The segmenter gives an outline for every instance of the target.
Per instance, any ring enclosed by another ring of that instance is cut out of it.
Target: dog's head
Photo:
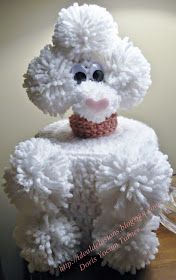
[[[84,118],[95,123],[100,123],[117,111],[118,108],[128,109],[141,102],[151,83],[150,76],[150,66],[139,49],[126,39],[121,39],[118,35],[118,28],[112,17],[105,9],[95,5],[81,5],[75,4],[67,9],[62,9],[59,14],[55,28],[53,38],[53,45],[46,46],[40,53],[39,57],[33,59],[28,68],[25,78],[24,87],[26,87],[29,98],[36,105],[45,113],[56,116],[58,114],[62,115],[71,107],[75,113]]]

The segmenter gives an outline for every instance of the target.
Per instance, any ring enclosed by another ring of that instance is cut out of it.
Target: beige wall
[[[0,176],[5,165],[7,164],[10,152],[12,152],[15,145],[21,140],[31,137],[41,127],[48,123],[55,121],[56,119],[42,114],[28,99],[22,86],[23,79],[22,76],[26,69],[29,62],[34,56],[38,55],[40,49],[46,44],[50,42],[54,24],[57,16],[57,11],[62,7],[73,3],[73,1],[45,0],[0,0],[0,28],[2,29],[0,35],[0,80],[1,78],[0,88]],[[128,35],[141,49],[151,63],[153,83],[149,94],[141,105],[127,114],[130,117],[138,119],[147,123],[155,129],[159,137],[162,150],[169,155],[169,158],[173,168],[176,169],[176,129],[175,125],[176,119],[176,54],[176,0],[119,0],[97,1],[88,1],[93,2],[107,7],[119,23],[119,29],[122,36]],[[15,208],[9,205],[5,195],[0,189],[0,235],[2,243],[0,246],[4,259],[3,270],[5,266],[8,273],[8,279],[13,279],[15,274],[20,277],[21,270],[19,266],[18,255],[15,250],[15,245],[11,237],[16,213]]]
[[[0,164],[0,171],[6,164],[10,153],[19,141],[33,136],[37,129],[46,124],[57,119],[42,114],[28,99],[22,86],[23,79],[22,76],[26,69],[29,62],[34,56],[38,55],[39,51],[43,46],[51,41],[51,36],[57,15],[57,11],[62,7],[67,6],[74,1],[38,0],[22,1],[18,0],[8,1],[3,0],[1,4],[0,28],[2,29],[0,38],[1,42],[0,61],[1,67],[0,101],[0,111],[1,115],[0,122],[1,139],[0,144],[1,159]],[[129,36],[141,49],[152,65],[152,76],[153,84],[148,94],[141,105],[125,115],[145,122],[154,128],[159,136],[161,148],[168,155],[173,168],[176,169],[176,131],[175,127],[176,115],[176,88],[175,84],[176,76],[176,1],[169,0],[165,1],[128,0],[100,1],[86,1],[89,3],[95,3],[106,6],[118,22],[121,36]],[[85,1],[77,1],[82,3]]]

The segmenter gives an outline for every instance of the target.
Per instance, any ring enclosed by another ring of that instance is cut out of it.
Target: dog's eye
[[[95,63],[93,64],[92,65],[90,71],[91,79],[96,81],[99,82],[103,81],[104,77],[104,73],[102,68],[101,65]]]
[[[72,67],[71,72],[73,74],[74,78],[74,80],[76,80],[79,85],[82,81],[85,81],[87,77],[86,74],[86,69],[83,65],[79,64],[76,64]]]
[[[75,72],[74,79],[75,80],[76,80],[79,85],[81,82],[86,80],[86,74],[82,72],[77,72],[76,74]]]
[[[102,82],[104,78],[104,74],[102,70],[95,70],[93,74],[93,78],[94,80],[100,82],[101,80]]]

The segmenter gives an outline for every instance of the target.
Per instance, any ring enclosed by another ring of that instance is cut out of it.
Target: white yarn
[[[157,203],[161,207],[160,203],[165,203],[169,198],[168,194],[169,190],[169,186],[171,181],[170,177],[172,174],[172,170],[169,163],[167,161],[167,157],[153,147],[142,145],[140,148],[136,146],[123,148],[116,148],[113,155],[109,155],[107,159],[103,163],[96,172],[96,184],[101,200],[103,208],[108,208],[108,202],[112,208],[111,204],[113,200],[113,205],[116,210],[118,217],[125,220],[136,214],[140,211],[149,208],[151,204]]]
[[[126,39],[122,40],[117,36],[117,28],[111,16],[106,10],[95,5],[87,5],[79,6],[75,4],[67,9],[62,9],[59,15],[58,21],[55,28],[55,33],[53,39],[55,47],[49,45],[45,47],[37,58],[33,59],[29,65],[28,70],[25,76],[24,86],[27,90],[30,100],[44,112],[54,116],[65,113],[71,107],[78,112],[84,117],[96,122],[101,122],[113,112],[120,108],[124,109],[128,109],[142,101],[151,83],[150,74],[150,66],[139,49]],[[71,72],[72,67],[76,61],[84,65],[87,64],[89,68],[92,63],[97,63],[102,64],[104,73],[104,81],[99,85],[96,81],[88,83],[88,81],[83,82],[79,86],[74,80],[74,76]],[[84,104],[83,100],[85,96],[94,97],[97,99],[102,95],[106,95],[110,102],[110,106],[103,112],[88,112]],[[78,99],[77,92],[80,98]]]
[[[23,76],[25,77],[24,86],[27,90],[28,96],[33,103],[40,109],[45,113],[48,113],[53,116],[56,116],[58,113],[62,115],[73,103],[74,91],[74,86],[75,82],[70,72],[72,65],[73,64],[69,61],[59,52],[55,53],[54,49],[49,45],[40,51],[40,56],[32,60],[28,67],[28,72]]]
[[[101,54],[101,58],[105,64],[105,80],[109,86],[113,87],[121,98],[120,108],[124,109],[128,109],[136,105],[142,101],[148,89],[151,84],[150,73],[150,65],[144,57],[141,52],[139,48],[135,47],[132,42],[129,41],[128,38],[118,41],[115,45],[112,51],[106,52],[105,54]]]
[[[72,159],[72,168],[71,166],[73,177],[72,175],[73,180],[72,182],[76,188],[73,188],[72,191],[74,199],[70,205],[70,211],[67,215],[71,215],[74,219],[81,232],[81,248],[87,249],[92,242],[93,220],[96,217],[100,214],[100,207],[95,187],[95,171],[100,163],[98,159],[97,161],[94,156],[85,157],[85,156],[78,155],[77,157],[73,156]]]
[[[112,206],[114,201],[112,197],[109,200],[109,205],[112,201],[111,207],[106,207],[106,204],[102,205],[102,210],[100,215],[94,222],[94,229],[92,235],[95,244],[98,241],[105,240],[106,238],[106,242],[101,243],[101,246],[97,249],[97,253],[103,252],[107,250],[116,243],[118,245],[117,249],[110,252],[107,255],[103,256],[103,260],[102,265],[108,264],[111,267],[117,270],[122,274],[125,272],[130,272],[135,275],[137,269],[144,268],[148,264],[155,258],[155,255],[158,251],[157,247],[159,246],[158,239],[153,231],[158,229],[159,225],[160,218],[151,214],[151,212],[145,211],[146,215],[144,215],[142,211],[136,211],[136,215],[133,216],[135,205],[129,205],[127,200],[126,203],[125,201],[127,210],[131,209],[131,214],[128,219],[128,214],[124,218],[123,215],[119,215],[120,211],[116,212]]]
[[[146,209],[152,204],[159,203],[160,206],[167,201],[170,181],[172,171],[165,155],[159,152],[156,134],[152,129],[139,122],[119,117],[117,130],[111,135],[94,139],[79,139],[73,136],[67,120],[54,123],[44,128],[38,133],[38,137],[22,142],[17,146],[10,160],[10,168],[6,170],[4,188],[11,201],[21,212],[15,233],[16,240],[22,250],[21,254],[29,263],[30,272],[35,270],[55,272],[55,268],[60,264],[71,259],[79,251],[79,246],[89,246],[92,238],[95,240],[113,228],[117,224]],[[118,37],[117,26],[112,17],[105,9],[94,5],[81,5],[75,4],[67,9],[62,9],[55,27],[53,39],[53,45],[48,45],[41,51],[39,56],[32,60],[25,75],[24,86],[31,101],[44,112],[54,116],[63,114],[71,107],[76,114],[96,123],[102,122],[119,108],[127,109],[141,102],[151,83],[150,76],[150,66],[138,48],[133,46],[126,38],[122,40]],[[157,251],[158,241],[156,234],[151,231],[158,228],[159,224],[158,211],[152,210],[148,219],[142,222],[142,229],[137,235],[119,247],[117,251],[109,253],[102,261],[122,273],[128,271],[135,273],[139,269],[150,263]],[[100,69],[104,70],[104,80],[100,82],[93,81],[92,73],[79,85],[75,80],[72,71],[74,64],[79,62],[86,68],[85,72],[90,74],[91,64],[100,64]],[[108,99],[108,106],[98,112],[94,111],[86,106],[86,98],[92,98],[94,103],[104,98]]]
[[[158,251],[159,242],[157,237],[155,233],[151,231],[158,229],[159,225],[159,217],[154,216],[148,223],[146,223],[145,227],[140,229],[133,238],[129,238],[129,240],[125,241],[122,240],[124,243],[119,242],[119,246],[116,251],[114,251],[106,255],[103,259],[102,265],[108,264],[111,268],[118,270],[122,275],[126,272],[131,272],[132,274],[136,274],[136,270],[143,268],[148,264],[154,259],[155,259],[155,255]],[[123,235],[127,237],[128,231]]]
[[[68,207],[67,199],[72,197],[70,190],[72,186],[69,182],[70,172],[69,173],[68,162],[64,154],[59,145],[52,144],[49,140],[45,139],[36,138],[32,138],[32,139],[22,142],[16,147],[15,151],[10,160],[11,164],[11,171],[7,171],[5,176],[7,179],[6,190],[13,201],[17,195],[14,192],[14,186],[12,189],[11,183],[14,183],[17,188],[18,198],[17,203],[19,199],[26,198],[26,194],[29,199],[36,203],[37,207],[39,207],[44,210],[48,209],[48,211],[52,211],[57,212],[59,207]],[[8,180],[9,175],[13,176]]]
[[[43,271],[49,271],[53,273],[54,269],[58,268],[58,265],[72,258],[76,253],[79,249],[79,245],[80,235],[79,231],[74,221],[70,221],[65,217],[48,217],[46,214],[41,220],[31,219],[26,220],[24,216],[19,216],[16,227],[14,232],[14,236],[19,247],[22,248],[21,256],[26,259],[29,263],[28,267],[30,272],[33,272],[34,270]]]
[[[150,147],[158,150],[158,142],[157,137],[153,129],[149,127],[143,123],[135,120],[126,118],[118,115],[118,126],[115,132],[108,136],[97,138],[89,139],[81,139],[73,136],[69,123],[68,119],[58,121],[48,125],[40,130],[38,134],[39,137],[54,139],[57,144],[59,144],[61,148],[68,157],[71,155],[86,155],[95,157],[99,159],[106,157],[110,154],[114,154],[117,149],[120,149],[122,152],[118,155],[123,157],[123,150],[129,148],[129,153],[133,152],[134,147],[139,150],[141,146],[142,147]]]
[[[29,263],[29,268],[41,271],[49,270],[50,256],[47,254],[42,257],[32,241],[35,232],[38,237],[38,226],[43,223],[44,214],[50,215],[50,220],[54,219],[54,227],[61,228],[57,224],[58,219],[64,214],[69,219],[74,219],[81,235],[77,239],[86,250],[91,241],[91,232],[94,233],[94,238],[111,230],[113,226],[126,220],[149,205],[156,202],[163,203],[168,197],[168,188],[172,171],[163,154],[158,151],[156,135],[152,129],[139,122],[120,117],[117,131],[110,136],[93,139],[81,139],[73,137],[67,120],[59,121],[44,128],[38,135],[44,138],[33,138],[21,143],[16,147],[15,152],[11,159],[11,169],[5,172],[5,189],[11,199],[23,214],[32,233],[28,237],[24,226],[19,227],[15,236],[19,245],[22,249],[22,255]],[[144,232],[144,237],[139,236],[139,242],[136,236],[135,241],[141,249],[145,248],[145,244],[148,243],[151,254],[147,254],[144,262],[137,244],[137,249],[130,247],[136,256],[134,263],[130,252],[128,259],[123,251],[126,249],[121,249],[119,254],[107,260],[108,264],[122,272],[127,270],[134,272],[135,268],[142,267],[149,262],[156,252],[157,240],[154,234]],[[42,228],[44,241],[46,235],[54,238],[51,232]],[[72,230],[68,228],[68,241],[72,242]],[[65,257],[65,249],[59,251],[58,247],[53,248]],[[73,251],[68,246],[68,254]],[[123,264],[120,269],[118,263]]]
[[[105,120],[106,117],[110,117],[112,114],[116,112],[116,110],[119,106],[121,98],[117,95],[116,94],[115,90],[107,85],[105,85],[102,83],[98,82],[95,88],[95,82],[91,81],[81,83],[76,90],[77,102],[72,107],[74,112],[85,118],[89,121],[96,122],[94,123],[99,123]],[[104,110],[100,111],[98,114],[87,106],[85,102],[90,96],[93,100],[98,101],[104,98],[108,99],[109,103],[108,107]]]
[[[11,203],[15,205],[20,212],[21,210],[23,214],[28,215],[33,215],[36,217],[41,214],[42,208],[44,208],[40,206],[38,202],[34,201],[33,197],[28,196],[28,192],[24,191],[24,187],[16,182],[15,178],[16,174],[16,170],[11,167],[11,168],[6,169],[5,173],[4,174],[5,183],[4,184],[4,190],[6,193]],[[53,205],[54,207],[54,211],[55,209],[57,210],[55,206]],[[50,207],[51,209],[51,204]]]
[[[80,6],[76,3],[66,9],[63,9],[59,12],[58,19],[54,32],[53,41],[54,45],[59,46],[66,48],[74,49],[75,54],[86,53],[91,51],[98,52],[101,48],[105,49],[109,47],[109,43],[116,39],[117,35],[117,25],[114,21],[110,13],[105,10],[107,9],[94,5],[89,5],[85,4]]]

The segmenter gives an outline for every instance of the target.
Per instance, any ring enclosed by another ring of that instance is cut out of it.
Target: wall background
[[[0,76],[1,80],[0,87],[0,130],[1,134],[0,149],[0,175],[2,175],[3,169],[7,163],[9,158],[9,154],[13,151],[15,145],[20,141],[33,136],[39,128],[49,123],[58,120],[45,115],[29,101],[22,86],[23,80],[22,76],[25,72],[28,64],[33,57],[38,55],[41,48],[46,44],[50,43],[54,25],[57,17],[57,12],[63,7],[67,7],[75,1],[47,0],[0,0],[1,9],[0,20],[1,35],[0,38]],[[152,77],[153,83],[148,95],[145,98],[143,103],[131,111],[123,115],[143,121],[154,128],[158,135],[160,144],[162,151],[168,154],[172,166],[176,171],[176,81],[176,11],[176,0],[132,0],[119,0],[95,1],[77,1],[80,3],[95,3],[107,7],[119,24],[119,32],[122,37],[129,36],[134,43],[141,48],[144,54],[152,65]],[[12,234],[12,230],[16,213],[14,207],[10,206],[1,189],[1,202],[2,212],[0,224],[4,230],[0,232],[3,237],[3,241],[1,246],[3,255],[10,257],[15,267],[15,258],[12,253],[13,243],[8,245],[8,251],[5,245],[7,236]],[[8,272],[13,274],[13,268]]]

